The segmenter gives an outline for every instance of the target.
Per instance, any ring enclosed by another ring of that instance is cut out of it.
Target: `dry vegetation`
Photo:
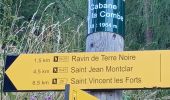
[[[80,52],[84,51],[85,47],[86,25],[86,10],[85,10],[87,2],[83,0],[83,6],[80,5],[80,0],[73,0],[74,2],[69,1],[65,0],[61,1],[57,0],[53,0],[49,1],[45,7],[42,7],[43,3],[43,0],[38,0],[38,6],[33,6],[37,8],[29,19],[21,14],[25,0],[16,0],[15,2],[12,0],[0,0],[0,63],[0,81],[2,85],[3,79],[3,74],[2,70],[4,63],[5,56],[8,54],[33,53],[39,53],[72,52]],[[125,0],[129,6],[126,7],[127,11],[126,12],[127,19],[126,20],[126,33],[127,31],[126,40],[126,45],[125,49],[128,50],[154,49],[167,49],[170,47],[169,42],[170,44],[170,30],[168,29],[170,26],[170,10],[170,2],[167,0],[153,0],[153,2],[150,0]],[[63,100],[63,92],[46,92],[24,93],[3,93],[1,88],[1,99],[6,100]],[[124,100],[170,100],[170,90],[160,90],[154,89],[152,90],[134,90],[124,91]],[[147,37],[152,40],[147,40],[144,35],[152,31],[153,37]],[[65,6],[60,8],[59,12],[56,12],[61,3]],[[166,36],[162,36],[163,33]],[[78,9],[79,5],[81,7]],[[54,16],[58,16],[57,18]]]

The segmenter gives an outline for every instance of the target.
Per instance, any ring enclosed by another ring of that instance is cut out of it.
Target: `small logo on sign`
[[[54,62],[58,62],[58,56],[54,56]]]
[[[67,56],[54,56],[54,62],[68,62],[69,61],[69,57]]]
[[[58,67],[54,67],[53,69],[53,73],[58,73]]]
[[[67,83],[67,79],[65,78],[59,78],[58,80],[58,84],[66,84]]]
[[[57,79],[53,79],[52,82],[52,84],[57,84]]]

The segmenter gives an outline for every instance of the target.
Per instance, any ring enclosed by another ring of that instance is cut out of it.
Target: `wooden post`
[[[123,51],[124,45],[124,40],[120,35],[112,33],[106,32],[99,32],[94,34],[93,34],[87,37],[86,44],[86,52],[103,52],[116,51],[114,52],[119,51]],[[122,100],[122,92],[119,90],[113,90],[105,92],[103,90],[102,92],[92,91],[90,92],[91,94],[97,97],[101,100]]]
[[[125,0],[89,0],[88,17],[88,35],[86,41],[86,52],[110,52],[114,51],[115,52],[119,51],[123,51],[124,47],[124,28],[125,30],[124,23],[124,6]],[[106,90],[108,91],[102,90],[98,91],[96,90],[94,91],[90,91],[91,94],[95,96],[101,100],[122,100],[122,91],[120,90]],[[117,17],[123,17],[123,19],[117,18],[114,16],[109,16],[109,14],[111,15],[115,14],[120,15]],[[109,5],[112,3],[113,6],[107,6],[107,4]],[[104,9],[104,5],[105,3],[105,8],[108,7],[107,9]],[[92,3],[96,3],[97,4],[92,4]],[[119,3],[122,2],[124,3]],[[107,16],[106,14],[107,12]]]

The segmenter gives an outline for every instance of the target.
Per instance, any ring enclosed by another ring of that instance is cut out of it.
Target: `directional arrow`
[[[97,98],[89,94],[84,91],[72,86],[68,85],[66,85],[65,94],[65,100],[99,100]]]
[[[50,90],[64,90],[65,84],[69,84],[80,87],[80,89],[125,89],[148,88],[170,88],[170,51],[166,50],[164,51],[138,51],[120,52],[86,53],[68,53],[46,54],[21,54],[18,56],[7,56],[5,70],[4,91],[29,91]]]

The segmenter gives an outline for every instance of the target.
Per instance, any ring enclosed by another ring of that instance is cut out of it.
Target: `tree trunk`
[[[153,1],[149,0],[144,0],[144,14],[146,26],[145,36],[146,40],[145,38],[146,42],[146,44],[151,44],[152,42],[153,34],[153,30],[151,26],[150,28],[150,22],[149,24],[150,20],[149,22],[150,18],[150,15],[151,3]]]

